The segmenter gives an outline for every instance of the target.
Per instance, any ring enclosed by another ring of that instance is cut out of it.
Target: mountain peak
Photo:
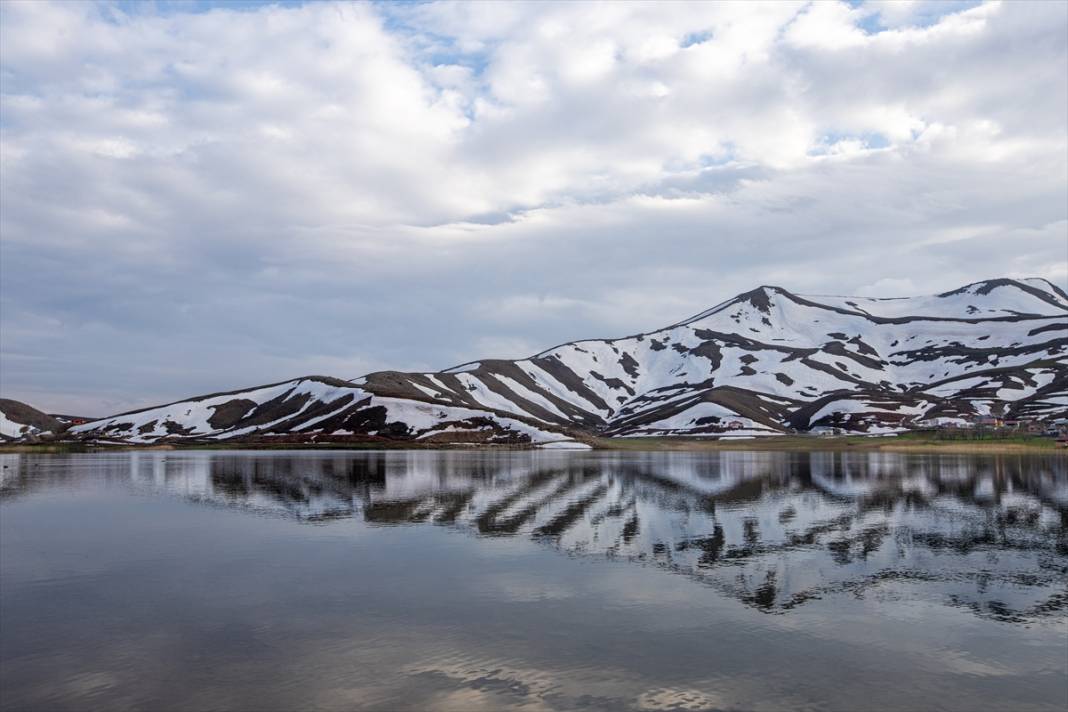
[[[770,313],[771,299],[774,294],[786,292],[777,286],[767,285],[762,285],[757,288],[744,293],[738,296],[735,300],[736,303],[747,303],[766,314]]]
[[[942,297],[948,297],[963,294],[988,295],[996,289],[1008,287],[1028,291],[1035,288],[1021,280],[1004,278],[993,278],[970,283],[956,289],[941,293],[935,296]]]
[[[1062,306],[1068,301],[1068,294],[1048,280],[1041,278],[996,278],[978,281],[950,291],[936,295],[943,298],[966,294],[981,296],[988,296],[996,290],[1008,288],[1017,290],[1031,295],[1049,303]]]

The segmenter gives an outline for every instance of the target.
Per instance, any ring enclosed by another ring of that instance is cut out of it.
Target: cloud
[[[344,377],[379,368],[437,368],[583,337],[630,334],[671,323],[756,284],[774,283],[803,292],[940,291],[1003,273],[1068,280],[1068,40],[1068,8],[1060,3],[675,4],[486,3],[257,5],[243,8],[5,2],[0,7],[0,391],[51,409],[99,412],[326,370]]]

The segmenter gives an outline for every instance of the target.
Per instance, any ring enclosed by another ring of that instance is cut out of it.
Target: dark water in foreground
[[[293,710],[298,709],[516,709],[749,710],[861,709],[1054,710],[1068,705],[1068,458],[806,453],[393,452],[375,453],[150,452],[59,456],[0,455],[0,707],[7,709]]]

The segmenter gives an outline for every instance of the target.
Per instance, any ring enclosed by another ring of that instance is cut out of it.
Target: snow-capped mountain
[[[19,401],[0,398],[0,441],[27,440],[52,436],[66,429],[66,424],[59,420]]]
[[[339,379],[322,376],[308,377],[244,390],[208,395],[94,421],[69,428],[70,435],[149,442],[165,439],[263,440],[276,442],[327,439],[332,441],[365,440],[369,436],[390,439],[417,439],[429,442],[473,441],[482,442],[554,442],[566,439],[554,428],[539,427],[538,422],[521,415],[513,417],[479,408],[456,407],[415,400],[376,395],[373,391]]]
[[[957,419],[979,415],[1042,418],[1068,414],[1068,294],[1043,279],[998,279],[973,284],[936,296],[882,299],[834,296],[799,296],[778,287],[762,286],[664,329],[623,338],[566,343],[523,360],[481,360],[434,373],[376,372],[352,381],[314,377],[197,398],[72,426],[70,436],[149,442],[164,439],[332,440],[382,438],[432,441],[551,442],[589,434],[609,436],[699,435],[758,436],[830,425],[857,432],[889,432],[934,418]]]

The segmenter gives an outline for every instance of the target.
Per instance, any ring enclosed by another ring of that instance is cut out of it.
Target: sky
[[[189,396],[317,374],[351,378],[379,369],[436,370],[483,357],[518,358],[573,339],[621,336],[665,326],[761,284],[775,284],[798,293],[897,296],[935,293],[990,277],[1043,277],[1068,287],[1068,2],[395,3],[47,2],[0,2],[0,394],[52,412],[100,416]]]

